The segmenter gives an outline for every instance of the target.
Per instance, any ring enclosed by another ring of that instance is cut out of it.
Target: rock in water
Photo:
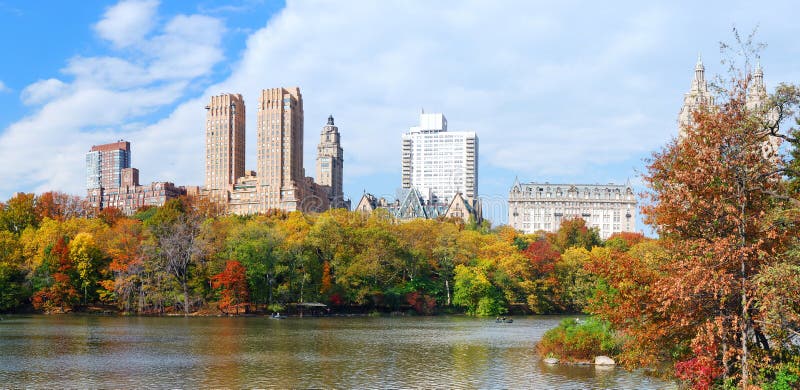
[[[544,363],[553,365],[559,363],[559,359],[553,357],[549,357],[544,359]]]
[[[607,356],[596,356],[595,359],[594,364],[597,365],[616,365],[615,361],[611,358]]]

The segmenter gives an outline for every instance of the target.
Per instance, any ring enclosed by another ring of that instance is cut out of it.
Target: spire
[[[332,126],[334,125],[334,119],[332,115],[333,114],[329,115],[327,122],[327,125]]]
[[[698,53],[698,58],[695,69],[695,78],[698,82],[703,83],[704,81],[704,70],[705,70],[704,66],[702,62],[702,58],[700,53]]]
[[[760,58],[757,58],[757,62],[756,67],[754,74],[755,77],[763,77],[763,70],[760,63]]]

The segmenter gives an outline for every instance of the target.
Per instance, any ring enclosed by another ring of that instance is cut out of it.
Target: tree
[[[643,234],[639,233],[627,232],[619,232],[613,234],[608,238],[604,244],[604,246],[620,251],[627,251],[633,246],[645,240],[646,239]]]
[[[235,314],[239,314],[241,305],[247,303],[249,299],[249,295],[247,285],[246,269],[242,264],[237,261],[227,261],[224,271],[212,277],[212,286],[216,289],[221,289],[221,298],[219,304],[220,309],[225,313],[229,313],[229,309],[233,308]]]
[[[179,199],[171,199],[156,211],[145,223],[151,231],[155,239],[155,246],[150,249],[152,255],[160,259],[162,268],[173,277],[180,287],[184,313],[188,314],[191,308],[189,285],[192,269],[204,252],[204,243],[200,238],[201,216],[185,212],[185,207]]]
[[[12,310],[21,305],[30,293],[26,287],[25,273],[22,267],[22,255],[21,246],[16,236],[10,232],[6,231],[0,230],[0,312]]]
[[[662,353],[671,353],[678,358],[677,370],[698,388],[709,380],[699,372],[714,373],[712,380],[737,380],[743,388],[752,383],[754,370],[761,364],[779,363],[780,357],[772,354],[767,329],[760,322],[763,314],[759,310],[765,298],[759,290],[758,273],[784,261],[783,255],[792,238],[797,236],[798,219],[791,200],[785,195],[781,176],[785,171],[783,162],[769,136],[790,110],[770,104],[755,108],[747,103],[751,76],[747,71],[733,73],[731,84],[718,99],[721,103],[695,112],[692,125],[685,129],[685,136],[670,143],[650,159],[644,180],[650,190],[643,212],[646,222],[656,227],[668,260],[653,269],[651,265],[621,253],[612,253],[612,261],[594,265],[601,277],[611,285],[610,293],[625,296],[627,310],[621,310],[619,299],[611,299],[616,305],[601,304],[592,309],[639,342],[657,346]],[[645,317],[634,315],[633,306]],[[623,268],[613,263],[631,263]],[[631,321],[631,315],[643,322]]]
[[[99,273],[102,266],[102,254],[95,244],[94,235],[83,232],[76,235],[74,239],[69,243],[69,254],[74,264],[83,294],[83,305],[88,304],[89,298],[89,287],[95,287],[99,279]],[[94,290],[91,294],[94,295]]]
[[[80,197],[60,192],[49,191],[35,197],[35,209],[39,220],[46,218],[62,221],[72,218],[86,216],[86,211],[85,202]]]
[[[75,288],[74,283],[76,276],[75,268],[69,256],[69,250],[68,245],[65,239],[61,237],[55,243],[48,252],[48,261],[44,262],[44,266],[50,268],[49,273],[53,276],[48,285],[35,293],[33,296],[32,301],[34,308],[49,311],[57,309],[63,312],[71,311],[73,307],[78,301],[79,294]]]
[[[551,241],[556,248],[561,252],[572,247],[582,247],[588,250],[595,246],[600,246],[601,242],[598,228],[590,228],[586,226],[586,222],[581,218],[563,220],[556,234],[551,237]]]
[[[561,310],[569,312],[582,312],[586,305],[587,300],[591,294],[594,283],[594,278],[584,268],[591,261],[591,252],[582,247],[573,247],[565,251],[555,263],[554,271],[554,275],[556,279],[556,287],[555,298],[558,306]]]
[[[120,308],[126,311],[136,310],[141,312],[144,308],[146,299],[144,286],[145,280],[144,268],[145,256],[143,249],[145,238],[145,233],[142,223],[135,219],[120,219],[107,234],[103,241],[106,254],[111,260],[108,266],[109,276],[113,278],[100,281],[104,289],[100,298],[109,301],[115,301]]]
[[[344,287],[350,301],[362,305],[368,303],[368,299],[373,298],[380,299],[379,295],[384,291],[408,280],[408,274],[403,274],[408,255],[399,244],[394,236],[387,226],[369,226],[355,231],[356,249],[351,261],[345,269],[337,271],[337,282],[340,286]]]
[[[35,205],[35,195],[32,193],[18,193],[8,201],[0,213],[0,228],[19,235],[28,226],[37,227],[40,220]]]
[[[254,303],[271,304],[274,290],[276,265],[278,261],[277,249],[279,242],[274,229],[265,224],[254,221],[250,221],[233,231],[227,242],[227,253],[246,268],[246,278]]]
[[[530,271],[529,276],[522,283],[526,296],[526,301],[529,309],[538,314],[552,312],[557,310],[557,300],[555,294],[557,283],[554,272],[556,263],[560,260],[561,255],[554,245],[545,239],[540,239],[531,243],[523,253],[528,259],[530,266]]]
[[[468,314],[480,316],[490,316],[504,314],[507,310],[506,306],[501,294],[492,284],[487,276],[485,271],[479,267],[473,267],[462,265],[458,265],[455,269],[455,277],[453,303],[466,308]]]
[[[360,213],[335,209],[320,215],[310,229],[306,238],[306,242],[312,252],[316,254],[317,262],[323,265],[322,276],[317,290],[332,303],[338,305],[343,303],[344,286],[339,283],[339,273],[345,271],[350,264],[357,249],[355,231],[363,227],[366,222],[366,217]]]
[[[652,247],[646,248],[632,248],[628,253],[600,247],[594,248],[590,254],[590,260],[585,267],[596,279],[594,288],[588,302],[588,312],[607,321],[626,335],[622,354],[618,357],[621,363],[630,366],[649,365],[669,357],[671,352],[685,353],[686,343],[682,341],[690,335],[672,331],[668,318],[659,308],[659,297],[652,293],[652,288],[663,275],[661,271],[662,263],[652,259],[662,259],[666,262],[666,255],[660,257],[656,254],[659,249]]]

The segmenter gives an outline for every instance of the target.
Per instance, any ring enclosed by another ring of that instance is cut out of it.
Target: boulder
[[[616,365],[615,361],[611,358],[607,356],[597,356],[596,358],[595,356],[594,364],[597,365]]]
[[[553,365],[559,363],[559,359],[558,359],[554,357],[549,357],[547,358],[543,359],[544,363]]]

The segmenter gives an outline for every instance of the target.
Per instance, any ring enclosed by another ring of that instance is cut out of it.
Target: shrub
[[[800,371],[800,367],[795,363],[790,363],[788,364],[780,364],[770,368],[766,374],[774,378],[770,381],[766,381],[762,386],[763,389],[768,390],[788,390],[796,388],[800,383],[800,375],[798,375],[798,371]]]
[[[607,322],[602,321],[592,318],[586,320],[570,319],[562,320],[558,327],[548,330],[538,344],[537,349],[541,356],[552,356],[567,361],[583,361],[590,360],[597,356],[604,355],[613,356],[619,353],[621,343],[612,330]]]

